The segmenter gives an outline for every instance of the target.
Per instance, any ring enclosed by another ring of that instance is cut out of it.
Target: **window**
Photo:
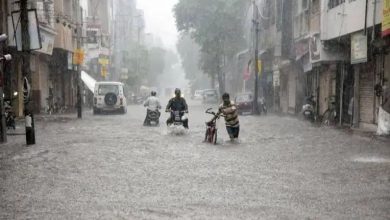
[[[331,9],[337,7],[337,6],[342,4],[345,3],[345,0],[329,0],[328,4],[328,8]]]
[[[312,14],[317,14],[320,10],[320,0],[314,0],[312,1],[311,10]]]
[[[106,95],[108,93],[115,93],[113,94],[117,95],[119,94],[119,90],[118,85],[100,85],[99,87],[98,94],[101,95]]]

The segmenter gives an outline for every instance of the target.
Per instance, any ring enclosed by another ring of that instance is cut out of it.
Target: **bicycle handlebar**
[[[183,113],[188,113],[187,109],[186,111],[175,111],[168,109],[170,110],[166,110],[167,113],[172,113],[176,112]]]
[[[206,110],[205,113],[213,115],[219,118],[220,117],[224,117],[226,116],[221,113],[216,113],[212,111],[209,111],[213,109],[212,108],[210,108]]]

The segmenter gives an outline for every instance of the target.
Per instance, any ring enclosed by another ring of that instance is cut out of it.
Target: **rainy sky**
[[[161,38],[165,46],[171,49],[176,50],[176,43],[178,35],[176,28],[174,16],[172,11],[174,6],[179,0],[137,0],[137,7],[144,10],[146,23],[146,33],[151,33]],[[87,7],[87,0],[81,0],[81,3],[86,10]]]
[[[172,11],[174,6],[179,0],[137,0],[137,7],[144,10],[146,22],[146,32],[149,33],[160,36],[165,46],[171,49],[176,50],[176,43],[178,34],[176,29],[174,16]]]

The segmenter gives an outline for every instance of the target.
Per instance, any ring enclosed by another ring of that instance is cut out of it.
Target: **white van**
[[[118,112],[124,114],[127,112],[127,101],[124,92],[124,84],[120,82],[96,82],[94,91],[93,114],[97,114],[105,112]]]

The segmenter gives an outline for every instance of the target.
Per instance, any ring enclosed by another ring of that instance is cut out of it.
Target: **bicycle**
[[[335,103],[333,101],[331,104],[331,107],[326,110],[322,116],[322,123],[320,123],[324,126],[332,126],[336,125],[337,121],[337,112],[335,107]]]
[[[206,129],[204,142],[213,143],[213,144],[217,144],[218,133],[216,132],[218,131],[216,121],[221,117],[225,117],[222,115],[211,111],[212,109],[213,108],[208,108],[205,113],[210,114],[214,116],[211,121],[206,122]]]

